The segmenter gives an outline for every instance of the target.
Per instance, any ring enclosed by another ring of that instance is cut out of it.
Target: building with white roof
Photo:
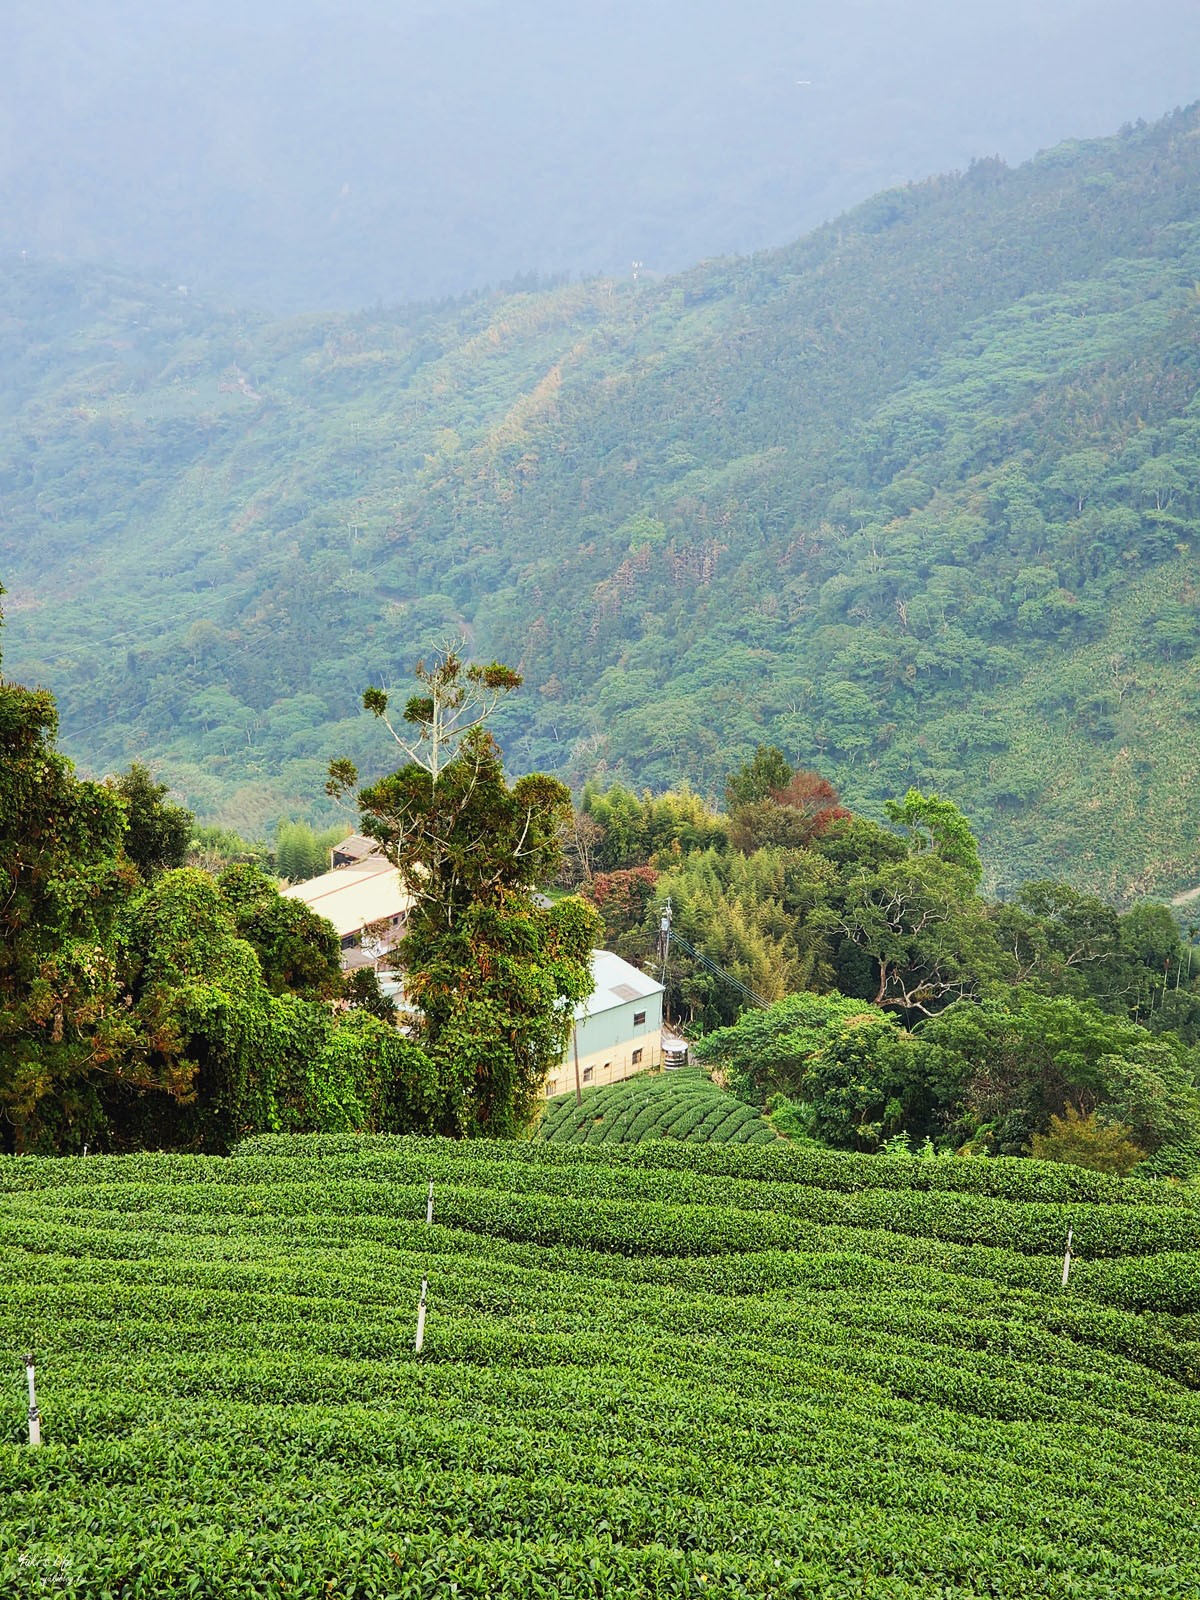
[[[580,1086],[614,1083],[662,1064],[663,985],[611,951],[593,950],[591,960],[594,992],[574,1009],[574,1033],[561,1066],[548,1077],[544,1092],[549,1096],[575,1089],[577,1047]]]
[[[332,923],[340,938],[344,971],[373,964],[404,936],[411,899],[401,888],[397,869],[381,854],[373,852],[310,880],[282,890],[285,897],[298,899]]]
[[[575,1007],[573,1034],[563,1062],[544,1084],[546,1096],[575,1088],[577,1048],[580,1086],[612,1083],[662,1064],[663,985],[611,951],[592,950],[593,994]],[[326,873],[283,890],[283,896],[301,901],[332,924],[341,941],[343,970],[373,966],[404,936],[412,900],[401,888],[398,872],[372,841],[353,835],[333,852],[339,864]],[[395,998],[402,999],[402,980],[397,975],[386,981]]]

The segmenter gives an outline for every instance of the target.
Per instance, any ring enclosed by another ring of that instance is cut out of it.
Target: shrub
[[[1033,1155],[1037,1159],[1074,1165],[1093,1171],[1125,1176],[1144,1159],[1146,1152],[1135,1143],[1131,1129],[1125,1124],[1108,1121],[1095,1112],[1085,1115],[1076,1107],[1068,1106],[1063,1117],[1051,1116],[1048,1132],[1033,1137]]]

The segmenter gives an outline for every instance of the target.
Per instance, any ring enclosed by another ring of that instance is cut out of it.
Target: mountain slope
[[[880,197],[786,250],[706,265],[657,285],[593,282],[451,305],[267,324],[102,275],[11,264],[3,277],[3,354],[13,399],[0,418],[0,554],[10,594],[5,666],[60,693],[68,747],[99,767],[147,754],[202,808],[249,827],[316,801],[324,759],[345,749],[369,768],[387,763],[373,727],[352,716],[358,687],[400,678],[431,637],[462,630],[479,651],[521,661],[531,688],[509,708],[501,730],[514,764],[713,786],[761,740],[831,774],[853,804],[870,809],[913,782],[948,791],[981,826],[994,882],[1054,869],[1118,895],[1177,885],[1192,872],[1198,835],[1186,800],[1195,771],[1187,725],[1196,701],[1200,260],[1200,120],[1195,109],[1112,140],[1062,147],[1013,172],[996,163]]]

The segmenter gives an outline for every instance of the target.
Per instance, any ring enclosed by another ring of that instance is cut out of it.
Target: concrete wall
[[[661,1063],[662,994],[657,993],[603,1011],[580,1022],[577,1029],[581,1083],[589,1087],[617,1082]],[[544,1092],[548,1096],[575,1090],[575,1065],[573,1047],[569,1040],[564,1062],[547,1078]],[[645,1021],[635,1025],[633,1018],[644,1012]]]

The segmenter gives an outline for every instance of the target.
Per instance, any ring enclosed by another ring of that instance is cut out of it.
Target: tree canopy
[[[217,880],[200,868],[171,865],[186,846],[183,809],[170,805],[144,767],[111,784],[82,780],[55,747],[56,707],[50,694],[0,680],[0,1147],[41,1152],[157,1147],[224,1149],[246,1133],[263,1130],[429,1129],[438,1108],[432,1064],[419,1048],[367,1011],[376,996],[346,993],[333,927],[296,901],[282,899],[273,883],[253,864],[232,865]]]
[[[29,1137],[55,1142],[75,1126],[94,1127],[98,1115],[97,1086],[121,1070],[132,1034],[124,1011],[113,934],[121,906],[136,884],[136,873],[122,852],[127,813],[118,794],[104,785],[77,779],[71,763],[55,749],[56,709],[51,695],[0,680],[0,1109],[5,1147]]]
[[[518,675],[497,664],[478,669],[451,651],[417,673],[428,693],[410,700],[406,717],[416,730],[407,764],[358,792],[361,829],[380,842],[412,903],[398,952],[407,1000],[415,1009],[417,1037],[438,1068],[441,1096],[440,1125],[446,1132],[510,1135],[529,1124],[546,1074],[563,1059],[575,1004],[591,992],[590,954],[602,926],[593,908],[574,898],[544,904],[535,890],[558,872],[571,814],[570,793],[559,780],[536,772],[507,783],[498,746],[483,725],[501,696],[519,684]],[[334,762],[330,782],[339,789],[354,778],[348,763]]]
[[[155,781],[150,771],[143,763],[133,762],[127,771],[110,782],[126,804],[126,830],[123,842],[124,852],[146,882],[163,869],[182,866],[186,860],[192,837],[194,818],[189,810],[169,800],[168,784]]]
[[[642,840],[643,863],[594,873],[583,887],[603,914],[609,944],[632,960],[659,962],[659,912],[669,895],[678,935],[666,973],[668,1015],[699,1038],[695,1052],[787,1132],[847,1148],[880,1149],[891,1139],[979,1153],[1027,1154],[1036,1147],[1053,1159],[1140,1164],[1148,1171],[1181,1175],[1200,1169],[1200,971],[1167,907],[1144,902],[1122,912],[1055,879],[1030,883],[1011,901],[988,900],[981,892],[978,851],[968,822],[954,803],[913,790],[886,807],[892,830],[858,816],[837,816],[805,842],[761,843],[737,827],[699,826],[689,815],[686,837],[649,839],[645,817],[679,815],[669,794],[636,806],[622,790],[612,804],[594,787],[581,800],[596,828],[590,855],[605,860],[613,847],[605,823],[612,825],[624,860],[633,860],[632,839]],[[738,802],[734,815],[778,800]]]

